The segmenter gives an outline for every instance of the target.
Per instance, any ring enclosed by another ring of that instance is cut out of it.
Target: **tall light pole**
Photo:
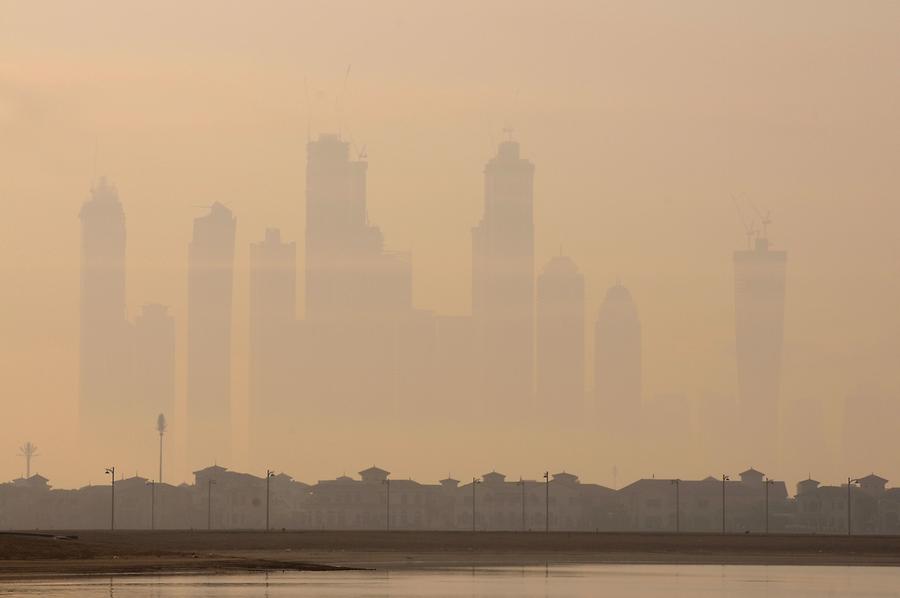
[[[273,471],[267,469],[266,472],[266,531],[268,532],[270,529],[270,479],[275,475]]]
[[[765,489],[765,533],[768,534],[769,532],[769,487],[775,483],[774,481],[766,477],[764,481]]]
[[[151,500],[150,519],[150,529],[153,530],[155,529],[155,485],[153,480],[146,481],[146,485],[150,487]]]
[[[476,530],[476,496],[475,491],[476,485],[480,483],[478,479],[473,477],[472,486],[472,531],[475,532]]]
[[[391,480],[387,478],[381,481],[386,487],[386,531],[390,532],[390,484]]]
[[[549,533],[550,527],[549,497],[549,482],[550,480],[549,471],[545,471],[544,475],[545,483],[545,533]]]
[[[167,428],[167,422],[164,414],[160,413],[157,419],[157,423],[156,427],[159,434],[159,475],[158,480],[161,484],[163,480],[163,436]]]
[[[521,487],[521,531],[525,532],[526,528],[526,507],[525,486],[525,482],[521,477],[518,483]]]
[[[37,453],[38,447],[29,441],[27,442],[19,448],[19,455],[25,459],[26,465],[26,479],[31,479],[31,462],[33,458],[40,455]]]
[[[113,532],[115,529],[115,467],[113,466],[105,469],[105,473],[111,476],[111,526],[110,528]]]
[[[726,534],[726,482],[731,480],[729,476],[723,474],[722,477],[722,534]]]
[[[675,489],[676,506],[675,507],[675,523],[676,533],[680,533],[680,485],[681,479],[674,479],[669,482],[674,485]]]
[[[855,479],[848,477],[847,486],[847,533],[849,537],[851,534],[851,489],[853,485],[859,483],[859,479]]]
[[[211,504],[211,500],[212,486],[216,484],[216,481],[209,477],[208,482],[208,507],[207,511],[208,519],[208,530],[211,530],[212,518]]]

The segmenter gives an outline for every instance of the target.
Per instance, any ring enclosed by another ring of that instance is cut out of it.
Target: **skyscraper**
[[[189,247],[188,294],[188,353],[187,357],[188,457],[190,466],[205,466],[212,462],[227,463],[231,456],[231,333],[233,269],[236,221],[230,210],[216,201],[211,207],[208,215],[194,219],[193,237]]]
[[[170,427],[180,427],[181,423],[177,421],[174,410],[175,400],[175,323],[166,306],[157,304],[147,304],[142,307],[142,311],[135,319],[133,327],[134,348],[133,357],[133,379],[130,393],[122,400],[129,405],[127,419],[122,421],[121,425],[129,427],[132,433],[152,431],[159,414],[164,414]]]
[[[482,374],[485,405],[494,416],[508,416],[521,413],[523,406],[528,405],[533,394],[534,358],[534,282],[533,163],[520,157],[519,143],[508,139],[500,144],[496,156],[489,160],[484,171],[484,211],[481,221],[472,230],[473,263],[472,311],[480,329],[483,370]]]
[[[91,188],[91,197],[80,209],[81,233],[79,370],[79,400],[82,432],[91,437],[91,445],[101,450],[111,447],[114,429],[105,423],[116,421],[116,416],[122,412],[129,378],[129,325],[127,321],[125,290],[125,261],[126,235],[125,216],[116,188],[102,178]]]
[[[264,241],[250,245],[249,393],[250,413],[250,439],[252,456],[257,464],[265,464],[264,457],[289,448],[292,441],[290,427],[300,414],[293,376],[297,366],[295,318],[296,292],[296,244],[283,242],[279,229],[266,229]]]
[[[747,431],[744,446],[764,468],[774,469],[778,448],[779,416],[779,400],[783,338],[786,267],[786,251],[771,251],[765,232],[755,240],[753,249],[734,251],[735,283],[735,320],[737,365],[740,411],[742,420],[741,429]]]
[[[536,321],[536,383],[538,407],[544,415],[572,422],[577,421],[583,413],[585,361],[585,316],[584,279],[574,262],[569,257],[557,256],[549,261],[537,280]]]
[[[611,435],[614,440],[626,440],[639,435],[642,398],[642,350],[641,327],[636,306],[628,289],[619,283],[609,288],[599,311],[594,331],[594,388],[597,413],[601,420],[601,424]]]

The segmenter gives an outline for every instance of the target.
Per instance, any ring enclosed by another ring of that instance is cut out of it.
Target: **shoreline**
[[[900,567],[900,536],[822,536],[553,532],[549,533],[495,532],[252,531],[66,531],[52,532],[0,533],[0,580],[48,579],[79,576],[221,574],[278,571],[376,571],[586,565],[717,565]]]

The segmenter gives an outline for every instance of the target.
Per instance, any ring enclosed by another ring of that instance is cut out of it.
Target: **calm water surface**
[[[612,565],[568,565],[564,566],[378,572],[295,572],[230,575],[165,576],[151,577],[142,576],[19,582],[0,586],[0,597],[56,597],[71,598],[94,597],[274,597],[307,596],[343,597],[480,596],[569,596],[573,597],[606,596],[619,598],[676,597],[819,597],[838,596],[871,597],[900,597],[900,569],[875,567],[815,567]]]

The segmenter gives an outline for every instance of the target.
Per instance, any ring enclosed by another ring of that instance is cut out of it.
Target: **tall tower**
[[[231,335],[233,267],[236,221],[230,210],[216,201],[211,207],[208,215],[194,219],[193,235],[189,248],[188,295],[188,354],[187,358],[188,450],[188,464],[198,468],[215,462],[224,463],[231,458]]]
[[[534,260],[533,187],[534,164],[520,157],[519,143],[511,140],[501,142],[496,155],[486,165],[484,175],[484,211],[481,221],[472,231],[473,261],[472,302],[473,315],[479,324],[482,341],[483,390],[486,406],[493,415],[507,416],[522,412],[522,406],[529,403],[533,394],[534,350]]]
[[[536,381],[538,405],[544,415],[567,422],[577,422],[583,413],[585,361],[585,307],[584,278],[570,258],[558,255],[550,260],[537,280],[536,321]]]
[[[118,414],[124,411],[122,403],[127,393],[129,357],[129,326],[127,320],[125,290],[125,266],[126,232],[125,215],[115,187],[102,177],[91,190],[91,198],[83,204],[79,215],[81,224],[80,317],[79,353],[79,393],[81,426],[84,439],[89,439],[91,446],[100,450],[112,448],[114,427],[106,424],[114,423]]]
[[[291,377],[296,368],[295,330],[296,278],[296,243],[282,242],[279,229],[266,229],[265,240],[250,245],[250,307],[249,386],[251,455],[257,465],[266,465],[265,458],[287,450],[296,439],[288,438],[289,426],[294,425],[300,415]]]
[[[756,239],[751,249],[734,251],[735,283],[735,320],[737,367],[740,409],[742,422],[741,429],[748,433],[743,446],[748,452],[747,457],[769,469],[775,467],[778,450],[779,400],[783,338],[786,271],[786,252],[771,250],[765,232]]]
[[[175,400],[175,323],[166,306],[157,304],[147,304],[142,307],[142,311],[135,319],[133,329],[134,340],[133,379],[127,402],[131,404],[128,410],[128,424],[133,433],[150,433],[159,415],[163,413],[170,423],[176,421],[174,410]]]
[[[613,440],[623,441],[632,440],[639,434],[642,398],[642,350],[641,327],[636,306],[628,289],[619,283],[609,288],[599,311],[594,331],[594,388],[597,413],[601,420],[601,424],[610,434]]]

